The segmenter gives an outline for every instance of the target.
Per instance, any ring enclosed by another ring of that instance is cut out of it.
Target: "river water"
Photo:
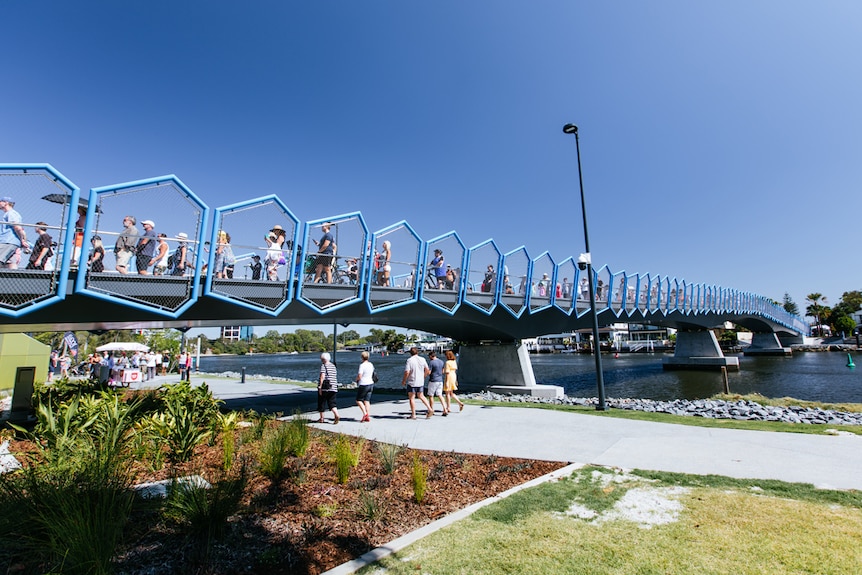
[[[847,354],[838,352],[795,352],[792,357],[740,357],[740,371],[727,374],[731,393],[759,393],[768,397],[793,397],[798,399],[834,403],[862,403],[862,353],[853,353],[853,360],[860,368],[847,368]],[[657,400],[696,399],[708,397],[722,391],[722,378],[720,372],[663,370],[661,354],[623,354],[618,358],[608,355],[602,357],[606,397],[647,398]],[[240,372],[244,366],[247,376],[262,375],[301,381],[316,380],[319,368],[319,354],[308,353],[295,355],[202,356],[200,370],[206,372]],[[566,395],[577,397],[593,397],[597,396],[594,357],[581,354],[530,355],[537,383],[562,386]],[[407,355],[397,355],[371,357],[381,379],[377,387],[399,388]],[[336,354],[340,382],[353,381],[360,360],[359,352],[340,352]]]

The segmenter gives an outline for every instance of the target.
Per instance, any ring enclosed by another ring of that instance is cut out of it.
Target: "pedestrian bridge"
[[[0,274],[0,332],[79,329],[96,330],[153,327],[186,328],[229,325],[380,324],[428,331],[471,343],[516,342],[522,338],[586,328],[592,325],[588,279],[572,255],[544,252],[532,256],[525,247],[501,247],[492,238],[468,248],[454,230],[430,239],[422,239],[405,220],[371,233],[360,212],[337,214],[302,223],[276,194],[254,198],[212,209],[174,175],[93,188],[84,197],[79,188],[48,164],[0,164],[0,198],[13,199],[12,210],[19,216],[14,233],[27,239]],[[702,333],[729,320],[764,336],[754,338],[773,350],[808,333],[808,325],[768,298],[739,289],[694,282],[671,275],[617,271],[607,266],[593,270],[593,288],[599,325],[623,322],[672,327],[687,333]]]

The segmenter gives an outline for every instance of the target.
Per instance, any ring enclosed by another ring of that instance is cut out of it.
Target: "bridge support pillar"
[[[755,332],[752,335],[752,343],[743,353],[747,356],[792,356],[792,351],[790,347],[784,347],[775,333],[771,332],[767,333]]]
[[[712,330],[703,330],[697,331],[679,330],[677,334],[677,338],[674,356],[663,360],[663,369],[714,370],[720,370],[723,366],[729,371],[739,371],[739,359],[735,357],[725,357]]]
[[[506,394],[520,394],[540,397],[557,398],[564,396],[562,387],[549,385],[537,385],[527,347],[518,342],[491,345],[473,344],[462,345],[459,354],[459,365],[458,376],[459,386],[468,390],[472,388],[482,388],[492,392]]]
[[[780,334],[776,334],[778,338],[781,345],[787,347],[794,345],[801,345],[805,343],[804,338],[802,334],[796,334],[782,333]]]

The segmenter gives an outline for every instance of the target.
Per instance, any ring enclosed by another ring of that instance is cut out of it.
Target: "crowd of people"
[[[410,411],[409,419],[416,419],[416,405],[417,399],[426,409],[426,418],[432,418],[435,412],[434,403],[436,398],[440,405],[441,415],[448,416],[451,412],[453,404],[457,404],[460,411],[464,409],[464,404],[455,393],[458,389],[457,378],[458,367],[455,355],[451,350],[445,352],[446,362],[439,358],[435,351],[429,351],[427,360],[420,354],[418,347],[412,347],[403,373],[401,385],[406,389]],[[319,416],[317,423],[325,423],[324,415],[327,410],[331,411],[334,425],[340,422],[337,405],[338,379],[338,370],[329,353],[325,352],[320,355],[321,364],[317,380],[317,407]],[[367,351],[362,351],[361,362],[354,380],[357,384],[355,400],[362,413],[361,422],[371,422],[371,398],[374,386],[378,380],[375,368]]]
[[[62,378],[77,375],[111,386],[120,386],[133,381],[145,381],[154,379],[158,375],[164,376],[175,372],[180,374],[182,380],[187,379],[193,364],[193,354],[184,352],[172,354],[168,351],[141,351],[129,352],[123,351],[113,352],[107,351],[91,353],[76,367],[77,373],[71,374],[72,358],[66,353],[52,350],[49,362],[48,381],[52,381],[56,377]],[[132,378],[127,375],[128,371],[137,372]]]

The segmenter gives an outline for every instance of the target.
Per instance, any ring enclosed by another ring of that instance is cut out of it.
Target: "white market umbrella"
[[[150,348],[143,344],[135,342],[113,342],[97,347],[96,351],[100,352],[107,351],[141,351],[146,352],[150,350]]]

